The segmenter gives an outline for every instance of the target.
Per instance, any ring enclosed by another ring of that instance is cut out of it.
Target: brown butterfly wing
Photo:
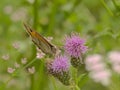
[[[42,36],[38,33],[34,31],[29,27],[25,24],[24,25],[28,34],[31,36],[32,40],[36,46],[44,52],[44,53],[49,54],[55,54],[56,52],[56,48],[51,44]]]
[[[36,34],[35,37],[32,38],[32,41],[36,44],[39,49],[40,49],[45,53],[52,54],[53,52],[51,47],[53,46],[47,42],[44,38],[39,35],[41,34],[35,33]]]

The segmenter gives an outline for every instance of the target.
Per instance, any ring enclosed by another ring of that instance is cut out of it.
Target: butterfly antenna
[[[31,35],[32,30],[27,24],[23,23],[23,24],[26,29],[27,33]]]

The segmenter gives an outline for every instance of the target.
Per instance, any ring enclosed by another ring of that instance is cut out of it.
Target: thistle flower
[[[52,64],[52,68],[54,72],[56,72],[60,73],[65,72],[69,70],[69,66],[68,59],[66,56],[57,56]]]
[[[71,56],[72,57],[71,62],[71,64],[75,67],[79,66],[82,62],[82,57],[85,52],[86,52],[88,47],[86,46],[85,45],[85,40],[81,38],[80,38],[79,34],[71,34],[71,36],[67,37],[66,36],[65,42],[64,49],[65,47],[65,52]]]
[[[48,72],[61,81],[63,84],[68,85],[69,85],[70,76],[69,75],[69,65],[68,58],[65,56],[61,56],[63,55],[55,57],[55,60],[51,62],[50,61],[47,65]]]

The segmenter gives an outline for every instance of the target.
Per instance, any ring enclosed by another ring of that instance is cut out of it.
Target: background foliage
[[[68,87],[67,87],[63,85],[58,81],[54,80],[54,78],[47,75],[45,71],[43,63],[39,60],[38,60],[31,65],[29,66],[35,66],[36,70],[36,71],[33,75],[29,74],[26,70],[21,70],[18,75],[16,75],[13,79],[9,81],[9,77],[10,79],[12,75],[7,72],[7,68],[9,67],[13,67],[14,63],[15,62],[21,63],[20,62],[23,57],[27,58],[28,62],[32,60],[36,57],[36,51],[35,47],[29,38],[25,31],[23,26],[23,22],[27,22],[33,28],[44,36],[52,36],[53,38],[53,43],[58,46],[62,46],[64,37],[66,34],[70,34],[72,32],[79,32],[81,36],[86,38],[85,39],[87,40],[87,44],[91,50],[87,54],[98,53],[105,55],[110,51],[113,50],[120,50],[120,1],[118,0],[17,0],[19,1],[13,0],[2,0],[0,4],[0,58],[0,86],[2,86],[0,90],[46,90],[54,90],[54,88],[53,81],[56,86],[58,90],[68,90]],[[108,90],[108,87],[105,87],[98,83],[96,83],[89,78],[87,80],[83,79],[80,85],[82,85],[82,86],[81,90]],[[8,61],[3,61],[2,56],[8,53],[10,57]],[[12,45],[16,42],[20,43],[19,44],[20,47],[17,51]]]

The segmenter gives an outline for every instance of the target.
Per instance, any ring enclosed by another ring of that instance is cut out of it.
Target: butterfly
[[[24,23],[24,27],[25,27],[27,32],[32,39],[33,43],[43,52],[46,54],[53,55],[57,54],[56,53],[56,47],[54,46],[49,42],[41,35],[37,32],[34,30],[30,28],[32,27],[30,27]]]

